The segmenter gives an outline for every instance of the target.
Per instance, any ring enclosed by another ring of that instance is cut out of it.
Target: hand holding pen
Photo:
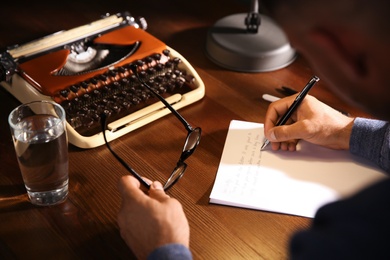
[[[292,104],[286,112],[277,123],[276,126],[279,126],[284,125],[299,106],[309,91],[319,80],[318,76],[313,76],[310,80],[302,90],[297,96]],[[267,138],[260,149],[262,150],[269,144],[269,140]]]

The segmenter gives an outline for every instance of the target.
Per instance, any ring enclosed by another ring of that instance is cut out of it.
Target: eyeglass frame
[[[156,97],[160,100],[183,125],[188,132],[183,148],[182,152],[176,165],[170,176],[166,182],[163,187],[165,191],[169,190],[183,176],[187,167],[185,160],[189,158],[193,153],[199,144],[201,137],[201,127],[192,127],[177,110],[176,110],[158,93],[151,88],[139,75],[138,70],[138,66],[135,64],[130,64],[129,67],[140,83],[145,87]],[[148,183],[113,150],[108,142],[105,134],[107,123],[107,114],[103,112],[101,115],[101,124],[102,128],[103,136],[106,146],[113,155],[142,185],[148,189],[150,189],[150,184]],[[196,139],[188,150],[186,147],[193,134],[197,134],[195,137]],[[178,169],[182,169],[178,176],[171,183],[171,179],[175,176]]]

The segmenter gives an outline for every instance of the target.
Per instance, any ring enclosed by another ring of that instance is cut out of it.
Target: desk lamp
[[[282,30],[271,18],[259,13],[259,5],[257,0],[251,0],[251,8],[249,13],[241,13],[230,15],[219,20],[209,29],[206,44],[206,54],[210,60],[220,66],[230,70],[245,72],[263,72],[276,70],[285,67],[293,62],[296,57],[296,52],[290,45],[288,40],[285,34]]]

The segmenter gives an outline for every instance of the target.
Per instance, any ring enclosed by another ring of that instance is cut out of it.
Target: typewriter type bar
[[[67,115],[67,127],[69,143],[82,148],[91,148],[104,144],[100,126],[100,113],[109,114],[106,135],[109,141],[117,138],[168,114],[169,110],[137,81],[129,68],[129,64],[137,64],[142,77],[177,110],[203,98],[205,90],[202,80],[188,61],[179,53],[145,31],[132,17],[126,13],[106,17],[91,24],[54,34],[20,46],[14,46],[0,56],[3,69],[9,77],[0,83],[3,87],[23,103],[35,100],[53,100],[63,106]]]

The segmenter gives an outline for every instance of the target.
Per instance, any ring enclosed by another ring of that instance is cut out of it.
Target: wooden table
[[[97,20],[103,14],[130,11],[132,15],[145,17],[149,24],[148,31],[185,56],[198,72],[206,85],[206,96],[200,101],[179,111],[191,124],[203,127],[203,134],[200,146],[189,160],[186,174],[169,193],[183,204],[191,229],[191,249],[195,259],[286,259],[289,237],[296,231],[309,226],[310,219],[300,217],[208,204],[209,197],[217,171],[230,120],[234,119],[263,122],[268,103],[260,97],[265,93],[281,96],[275,89],[284,85],[299,90],[314,73],[301,57],[288,67],[277,71],[264,73],[242,73],[225,70],[210,62],[203,53],[208,28],[218,19],[234,13],[247,12],[249,8],[244,1],[225,0],[209,1],[156,0],[148,1],[122,1],[113,0],[100,3],[89,1],[56,1],[50,5],[27,1],[22,5],[10,2],[0,10],[0,48],[33,40],[58,31],[70,29]],[[131,251],[121,239],[116,221],[120,198],[117,188],[118,179],[128,172],[114,159],[105,146],[84,150],[70,145],[70,193],[66,203],[50,207],[35,207],[28,202],[14,151],[7,120],[8,113],[20,103],[3,89],[0,89],[0,258],[5,259],[55,259],[110,259],[115,258],[126,259],[133,258]],[[111,146],[143,175],[152,179],[164,180],[171,171],[178,157],[185,135],[183,128],[171,114],[153,123],[113,141]],[[336,108],[347,111],[353,115],[360,115],[359,111],[346,105],[328,91],[323,80],[310,93]]]

